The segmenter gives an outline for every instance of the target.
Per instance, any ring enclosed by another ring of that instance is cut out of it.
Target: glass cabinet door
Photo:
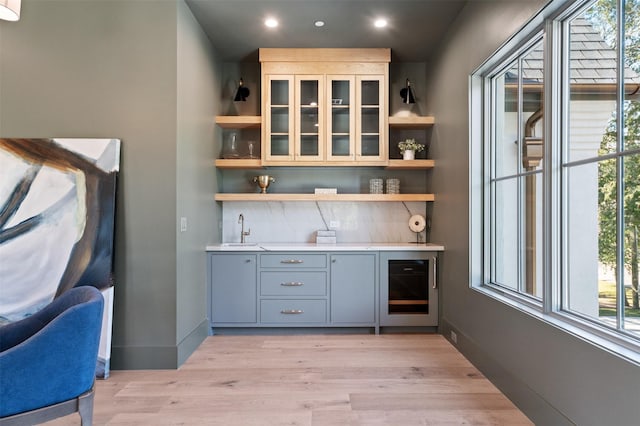
[[[384,75],[270,75],[265,78],[266,94],[264,102],[263,139],[263,161],[272,163],[281,162],[298,164],[324,162],[358,162],[374,165],[385,163],[387,152],[385,144],[387,137]]]
[[[265,113],[266,119],[264,126],[265,127],[263,140],[265,145],[262,151],[265,155],[265,160],[291,161],[294,157],[293,133],[294,129],[294,122],[293,101],[294,97],[293,82],[293,76],[271,75],[267,75],[267,93],[265,105],[266,109]]]
[[[384,78],[381,74],[380,76],[357,76],[356,80],[357,88],[358,112],[356,116],[356,161],[384,161],[384,157],[386,153],[384,146],[384,142],[386,138],[385,122],[384,93]]]
[[[355,158],[355,112],[354,108],[355,96],[355,76],[328,75],[326,80],[328,93],[327,106],[327,132],[328,136],[327,147],[327,161],[353,161]]]
[[[322,161],[324,158],[324,114],[321,107],[324,102],[324,97],[323,76],[315,75],[298,75],[295,77],[296,97],[296,119],[295,160],[300,161]]]

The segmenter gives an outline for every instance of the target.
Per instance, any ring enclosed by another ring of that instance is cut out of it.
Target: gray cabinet
[[[316,326],[327,325],[328,310],[327,253],[308,253],[282,252],[276,253],[260,254],[260,324],[266,326]]]
[[[210,255],[209,281],[210,291],[210,308],[209,317],[212,323],[229,324],[255,324],[257,320],[257,255],[253,253],[234,253],[232,254],[220,254]]]
[[[376,277],[376,254],[340,254],[334,253],[330,255],[331,309],[331,320],[332,324],[355,325],[376,325],[376,300],[377,282]]]
[[[235,252],[209,252],[209,299],[208,310],[211,327],[374,327],[377,333],[380,326],[438,326],[437,252],[401,251],[366,251],[284,252],[237,251]],[[406,278],[393,278],[395,269],[406,267],[401,262],[407,263],[410,269],[415,261],[420,277],[411,277],[415,293],[400,294]],[[402,285],[394,288],[392,280],[399,280]]]

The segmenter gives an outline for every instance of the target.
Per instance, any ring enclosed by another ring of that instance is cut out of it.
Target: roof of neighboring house
[[[616,81],[617,54],[615,48],[609,45],[587,19],[580,17],[571,22],[571,84],[590,85],[614,85]],[[543,78],[543,54],[542,45],[523,58],[523,78],[529,83],[541,82]],[[640,84],[640,76],[626,64],[625,69],[625,84]],[[515,75],[509,74],[515,79]]]
[[[617,54],[615,48],[606,43],[600,34],[587,19],[578,18],[571,22],[571,78],[573,83],[588,84],[616,83]],[[625,83],[636,83],[640,82],[638,75],[625,63]]]

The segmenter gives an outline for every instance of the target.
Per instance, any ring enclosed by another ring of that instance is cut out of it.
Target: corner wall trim
[[[112,346],[111,370],[115,370],[176,369],[177,367],[177,346]]]
[[[208,320],[204,318],[201,323],[178,344],[177,349],[177,367],[181,366],[201,344],[207,337],[209,332]]]
[[[555,425],[559,426],[566,425],[575,425],[546,400],[536,393],[523,382],[504,368],[484,351],[471,339],[466,336],[463,331],[451,324],[443,317],[440,324],[440,331],[446,339],[476,367],[527,416],[536,424]],[[454,331],[457,337],[457,343],[450,340],[451,331]]]

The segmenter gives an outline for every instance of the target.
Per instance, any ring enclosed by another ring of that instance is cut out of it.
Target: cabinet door
[[[376,254],[331,254],[331,323],[372,324],[376,322],[376,301],[375,297],[376,291]]]
[[[325,127],[324,118],[324,111],[321,106],[324,105],[324,77],[321,75],[295,75],[295,123],[296,127],[295,142],[295,151],[294,156],[296,161],[324,161],[324,131]]]
[[[264,161],[293,161],[294,157],[294,119],[295,115],[294,106],[294,77],[291,75],[266,75],[265,81],[264,122],[264,131],[262,152],[264,152]]]
[[[328,97],[327,102],[327,161],[354,161],[355,157],[355,76],[351,75],[327,75],[326,80]]]
[[[356,76],[356,94],[357,102],[356,125],[356,161],[385,163],[386,158],[386,127],[385,88],[383,75],[374,75],[370,76]]]
[[[257,323],[257,263],[255,254],[213,254],[211,260],[211,315],[213,323]]]

